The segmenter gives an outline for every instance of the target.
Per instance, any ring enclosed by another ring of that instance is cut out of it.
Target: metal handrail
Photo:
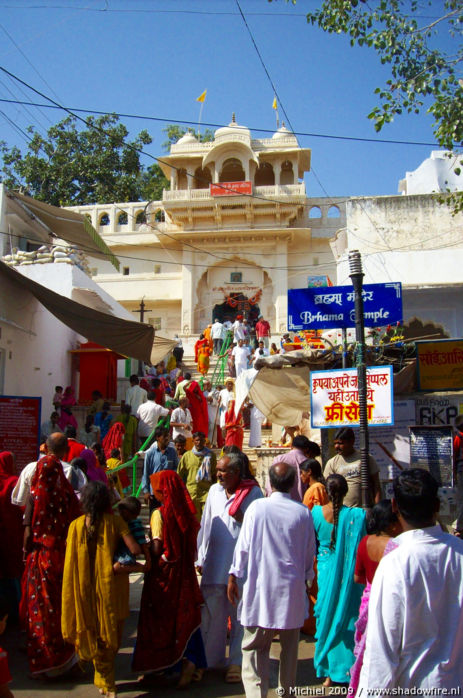
[[[223,385],[225,377],[225,367],[227,363],[227,358],[226,353],[233,341],[233,335],[232,331],[228,331],[224,342],[221,349],[221,353],[219,356],[211,378],[211,382],[213,388],[220,384]]]

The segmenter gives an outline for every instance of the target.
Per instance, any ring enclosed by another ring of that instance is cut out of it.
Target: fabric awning
[[[157,363],[176,345],[178,341],[155,336],[154,328],[148,325],[134,321],[128,321],[94,309],[62,296],[30,279],[0,261],[0,276],[6,279],[12,284],[26,289],[31,293],[56,317],[64,324],[88,339],[125,356],[153,364]]]
[[[45,231],[51,236],[56,237],[76,246],[89,255],[106,258],[112,263],[115,268],[119,270],[119,262],[101,237],[93,227],[90,221],[86,216],[58,207],[50,205],[14,191],[5,190],[10,206],[15,213],[30,226],[34,227],[34,223],[40,227],[40,239],[42,240]]]

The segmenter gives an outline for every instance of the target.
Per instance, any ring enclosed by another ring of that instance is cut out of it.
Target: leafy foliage
[[[141,131],[133,141],[127,141],[128,131],[115,115],[87,118],[87,128],[78,131],[76,119],[70,116],[50,128],[46,139],[29,126],[31,139],[24,154],[16,147],[8,148],[4,142],[0,144],[3,163],[1,172],[4,184],[9,188],[21,188],[35,198],[58,206],[90,204],[111,201],[137,201],[141,195],[141,171],[139,150],[152,141],[147,131]]]
[[[434,117],[434,133],[439,146],[451,151],[461,146],[463,141],[463,80],[459,79],[463,57],[463,4],[461,0],[381,0],[323,0],[316,10],[308,13],[307,22],[331,34],[344,34],[350,37],[350,45],[367,46],[375,50],[382,64],[390,65],[391,76],[382,87],[375,89],[379,102],[368,116],[374,122],[375,130],[379,131],[397,115],[404,113],[419,113],[423,107]],[[463,210],[462,196],[453,194],[446,200]]]

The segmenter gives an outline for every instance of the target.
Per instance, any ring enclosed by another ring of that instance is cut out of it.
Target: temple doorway
[[[212,312],[211,322],[217,319],[222,323],[227,320],[234,322],[239,314],[248,320],[249,324],[254,327],[260,314],[260,309],[258,303],[260,299],[261,292],[257,292],[253,297],[249,298],[241,293],[230,293],[223,303],[215,305]]]

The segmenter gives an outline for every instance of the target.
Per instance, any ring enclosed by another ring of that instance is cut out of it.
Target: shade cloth
[[[123,355],[149,363],[156,364],[176,345],[177,341],[155,336],[154,328],[148,325],[134,321],[128,321],[94,309],[62,296],[32,280],[0,261],[0,278],[5,278],[10,283],[19,287],[25,288],[37,298],[47,309],[51,313],[67,326],[88,339]]]
[[[40,238],[44,240],[44,233],[58,238],[75,245],[90,255],[109,259],[115,268],[119,270],[119,262],[89,221],[87,217],[72,211],[51,205],[14,191],[5,191],[8,198],[8,208],[33,228],[37,228]]]

